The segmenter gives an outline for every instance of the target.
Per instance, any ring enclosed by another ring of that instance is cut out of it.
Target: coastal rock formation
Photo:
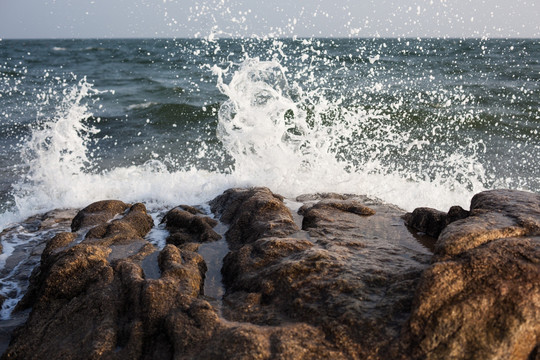
[[[73,218],[71,226],[72,233],[84,228],[89,227],[105,223],[124,211],[129,208],[129,205],[121,201],[113,200],[106,200],[93,203],[83,209]]]
[[[459,223],[450,224],[441,234],[437,243],[436,254],[440,256],[452,256],[497,239],[513,237],[534,236],[540,235],[540,195],[520,191],[499,190],[483,192],[475,195],[471,201],[471,215]]]
[[[231,249],[235,250],[258,239],[266,237],[285,237],[298,231],[299,229],[295,223],[292,215],[290,211],[283,202],[283,197],[272,193],[268,188],[255,188],[251,189],[229,189],[215,199],[210,204],[213,212],[220,217],[221,221],[231,227],[227,232],[227,240]]]
[[[97,216],[91,211],[101,212],[102,206],[99,206],[90,206],[78,214],[72,229],[91,224],[98,224],[88,232],[83,240],[78,238],[84,234],[70,233],[60,233],[50,240],[42,254],[41,263],[32,274],[29,288],[25,296],[17,306],[19,311],[32,306],[32,311],[25,325],[15,332],[9,348],[3,358],[88,358],[101,356],[108,347],[116,346],[116,334],[110,329],[122,311],[123,299],[128,295],[123,293],[118,269],[123,268],[122,263],[112,261],[120,252],[130,257],[126,262],[132,262],[149,249],[143,243],[144,229],[149,229],[153,220],[147,215],[142,204],[134,204],[123,218],[107,222],[117,214],[110,212],[103,217],[103,212]],[[99,221],[88,220],[99,217]],[[72,344],[69,346],[62,346],[58,344]]]
[[[120,201],[103,201],[89,205],[73,218],[70,232],[59,232],[48,241],[41,254],[41,261],[30,277],[30,285],[16,311],[32,310],[25,324],[16,330],[2,359],[84,358],[138,359],[450,359],[539,359],[540,337],[540,195],[504,190],[479,193],[472,199],[470,212],[454,206],[448,213],[422,207],[409,214],[396,207],[363,196],[334,194],[311,194],[289,201],[265,188],[229,189],[209,203],[215,218],[194,207],[183,205],[168,211],[161,222],[169,234],[164,249],[158,249],[145,238],[154,225],[143,204],[128,205]],[[211,298],[204,292],[208,264],[198,250],[222,242],[215,226],[229,226],[225,234],[229,249],[222,262],[223,298]]]
[[[438,237],[444,228],[451,223],[458,220],[463,219],[469,216],[470,212],[465,210],[459,206],[454,206],[446,213],[435,209],[423,207],[415,209],[412,213],[407,213],[404,217],[407,225],[432,237]]]
[[[313,353],[307,352],[305,358],[349,358],[358,359],[384,357],[391,342],[398,336],[400,327],[407,318],[417,279],[429,263],[429,252],[417,243],[402,221],[403,212],[395,207],[371,201],[366,198],[351,196],[337,199],[330,196],[310,197],[312,201],[301,208],[299,213],[303,216],[302,230],[297,226],[291,213],[278,198],[267,189],[234,189],[217,198],[212,204],[215,210],[230,226],[227,238],[233,242],[232,250],[224,260],[223,274],[227,292],[225,296],[223,314],[230,320],[280,328],[284,326],[301,326],[320,336],[313,340],[312,335],[299,337],[306,348],[317,350]]]
[[[411,317],[405,329],[404,342],[408,342],[405,358],[426,359],[465,358],[499,359],[534,359],[535,348],[540,344],[540,195],[525,192],[502,190],[484,192],[474,196],[471,202],[471,211],[468,217],[451,223],[443,229],[437,241],[433,263],[422,275],[416,294]]]
[[[76,211],[64,209],[59,209],[31,217],[20,223],[8,227],[0,233],[0,240],[4,245],[4,257],[3,266],[0,270],[0,299],[3,314],[9,311],[16,305],[21,295],[20,291],[24,290],[32,271],[40,261],[41,254],[46,245],[47,241],[57,233],[69,230]],[[0,319],[0,354],[4,353],[9,343],[13,330],[22,324],[27,320],[28,311],[15,313],[8,319]]]
[[[170,234],[167,239],[167,243],[179,246],[190,243],[202,243],[212,241],[216,241],[222,237],[212,229],[217,225],[217,221],[207,216],[203,216],[201,211],[191,206],[183,205],[169,211],[164,217],[162,222],[166,224],[166,228]]]

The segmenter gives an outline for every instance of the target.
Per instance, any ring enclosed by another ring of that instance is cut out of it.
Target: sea
[[[498,187],[540,192],[540,39],[363,38],[247,38],[219,39],[210,37],[197,39],[108,39],[0,40],[0,231],[33,215],[56,209],[79,209],[97,200],[110,199],[144,203],[153,214],[180,204],[202,205],[231,187],[265,186],[289,199],[305,193],[330,192],[368,195],[409,211],[422,205],[445,211],[454,204],[467,208],[473,194]],[[9,251],[0,256],[0,269],[4,266]]]

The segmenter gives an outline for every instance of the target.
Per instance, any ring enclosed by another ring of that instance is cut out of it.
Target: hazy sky
[[[46,38],[175,37],[240,36],[303,36],[414,37],[540,37],[540,3],[536,0],[366,0],[337,1],[307,0],[244,1],[212,0],[199,1],[186,0],[0,0],[0,38]]]

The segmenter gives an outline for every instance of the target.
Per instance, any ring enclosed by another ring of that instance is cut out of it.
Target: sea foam
[[[1,216],[2,225],[42,212],[58,208],[78,208],[98,200],[115,198],[130,202],[142,201],[155,208],[174,206],[180,203],[197,204],[206,202],[227,188],[242,186],[268,186],[274,191],[291,198],[303,193],[326,192],[340,192],[366,194],[411,210],[418,206],[430,206],[444,210],[455,204],[466,205],[473,192],[484,189],[476,177],[484,171],[473,156],[460,151],[438,155],[445,168],[454,171],[469,167],[471,177],[463,185],[443,176],[427,179],[416,173],[393,165],[386,154],[396,149],[404,153],[421,149],[424,144],[397,129],[384,115],[358,107],[345,108],[339,99],[331,101],[310,89],[304,89],[278,60],[263,60],[246,56],[242,62],[225,68],[213,67],[219,89],[228,99],[219,108],[217,133],[224,149],[235,162],[230,168],[211,171],[195,168],[172,170],[165,166],[163,159],[157,158],[140,165],[113,168],[106,171],[99,170],[99,159],[91,156],[90,144],[98,130],[91,124],[92,114],[88,105],[99,93],[85,78],[66,91],[54,117],[33,128],[31,136],[22,146],[27,174],[14,188],[15,208]]]

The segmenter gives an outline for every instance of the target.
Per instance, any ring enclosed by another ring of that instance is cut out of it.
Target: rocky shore
[[[127,204],[118,200],[99,201],[77,212],[51,212],[0,233],[1,240],[24,233],[45,234],[32,248],[26,269],[33,268],[31,275],[22,273],[17,276],[29,278],[29,285],[9,320],[0,321],[2,359],[405,359],[509,359],[540,360],[540,194],[506,190],[486,191],[473,197],[469,211],[455,206],[445,212],[422,207],[408,214],[398,208],[364,196],[335,194],[303,195],[291,201],[264,188],[229,189],[204,207],[178,206],[154,221],[143,204]],[[149,232],[159,226],[165,236],[165,247],[149,241]],[[15,251],[6,261],[6,269],[15,264]]]

